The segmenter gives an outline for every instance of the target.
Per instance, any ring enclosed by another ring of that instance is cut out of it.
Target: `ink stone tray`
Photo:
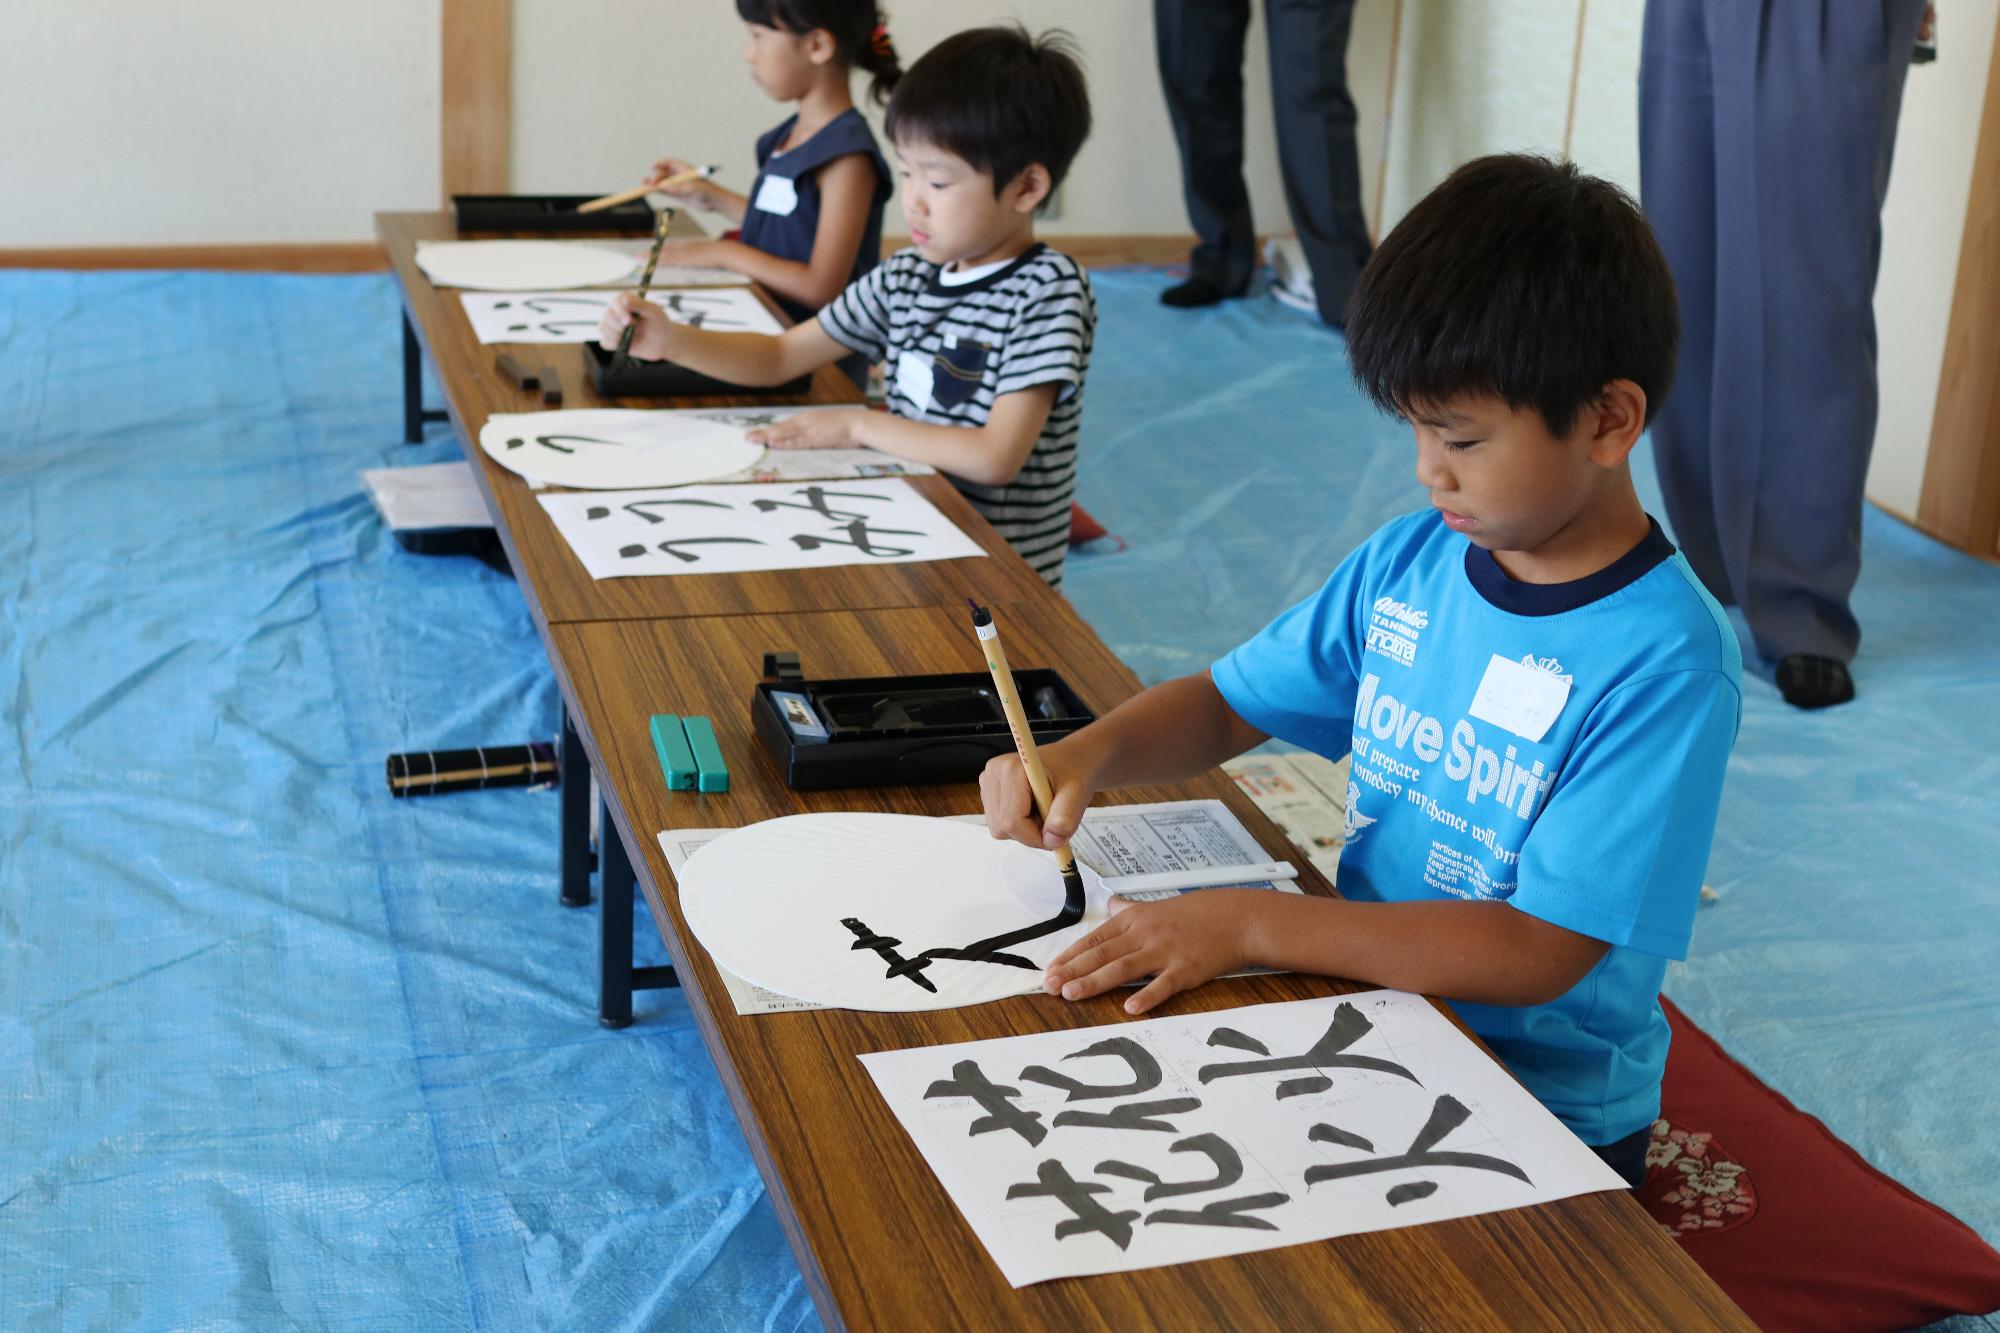
[[[630,359],[615,374],[610,370],[613,353],[592,342],[583,345],[585,371],[592,387],[601,397],[612,398],[630,396],[800,395],[810,392],[810,374],[776,386],[744,386],[713,378],[673,362]]]
[[[578,214],[577,207],[594,197],[586,195],[453,195],[452,200],[457,229],[462,232],[482,231],[552,233],[623,232],[639,234],[649,233],[655,225],[655,212],[643,198],[590,214]]]
[[[758,684],[750,705],[754,727],[787,785],[795,790],[973,782],[989,759],[1015,747],[989,672],[956,674],[807,681],[788,674]],[[1037,744],[1049,744],[1093,722],[1094,714],[1062,677],[1051,669],[1017,670],[1013,676]]]

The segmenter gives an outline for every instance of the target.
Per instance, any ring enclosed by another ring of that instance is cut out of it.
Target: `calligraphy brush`
[[[994,620],[989,610],[968,597],[973,623],[1018,751],[1040,816],[1046,821],[1052,800],[1052,793]],[[1081,919],[1085,902],[1085,888],[1070,846],[1067,841],[1053,850],[1065,887],[1065,906],[1058,920],[1063,924]],[[998,945],[998,940],[982,942],[990,948]]]
[[[592,199],[576,207],[577,213],[593,213],[635,201],[655,191],[661,191],[694,179],[711,177],[719,171],[719,167],[711,165],[689,170],[637,187]]]
[[[670,228],[674,210],[669,205],[661,210],[646,264],[637,289],[637,296],[643,301],[650,286],[664,241]],[[606,375],[614,375],[621,371],[629,360],[631,346],[638,323],[636,313],[621,334],[617,348],[606,371]]]

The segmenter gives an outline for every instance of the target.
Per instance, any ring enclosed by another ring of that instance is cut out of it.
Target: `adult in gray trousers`
[[[1876,334],[1871,303],[1881,244],[1881,220],[1900,103],[1926,0],[1647,0],[1639,80],[1642,201],[1676,278],[1683,327],[1678,382],[1652,424],[1657,469],[1674,535],[1694,570],[1720,602],[1739,607],[1786,700],[1805,709],[1843,703],[1855,694],[1849,667],[1861,635],[1848,601],[1859,571],[1863,491],[1877,418]]]
[[[1267,0],[1266,13],[1276,129],[1285,197],[1313,279],[1318,313],[1327,324],[1341,327],[1346,300],[1371,249],[1361,203],[1355,108],[1347,88],[1345,62],[1353,0]],[[1187,210],[1198,238],[1187,281],[1162,293],[1163,303],[1178,306],[1204,305],[1244,293],[1259,261],[1249,199],[1242,175],[1244,124],[1242,64],[1251,0],[1154,0],[1158,67],[1181,157]]]

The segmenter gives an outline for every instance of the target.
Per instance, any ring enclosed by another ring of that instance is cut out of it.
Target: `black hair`
[[[886,102],[903,73],[895,48],[887,36],[886,17],[871,0],[736,0],[737,15],[745,22],[801,36],[822,29],[834,39],[838,58],[847,66],[871,74],[871,95],[879,105]]]
[[[1073,38],[1057,29],[1035,38],[1017,24],[964,30],[942,41],[913,64],[888,105],[884,130],[894,143],[906,138],[936,145],[992,178],[996,196],[1031,164],[1040,163],[1050,173],[1051,189],[1060,184],[1092,127],[1087,83]]]
[[[1559,439],[1613,380],[1633,380],[1644,392],[1649,423],[1673,383],[1679,327],[1675,282],[1639,204],[1617,187],[1565,163],[1531,155],[1503,154],[1478,158],[1458,168],[1402,218],[1365,266],[1345,310],[1349,355],[1356,381],[1380,408],[1403,415],[1468,392],[1495,394],[1515,410],[1534,408]]]

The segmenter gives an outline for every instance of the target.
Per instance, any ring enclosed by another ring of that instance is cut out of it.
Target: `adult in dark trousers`
[[[1657,470],[1676,541],[1716,599],[1740,608],[1785,700],[1804,709],[1840,704],[1855,695],[1849,668],[1861,635],[1848,601],[1859,571],[1864,485],[1877,417],[1876,334],[1871,303],[1881,244],[1881,214],[1905,80],[1926,0],[1647,0],[1640,79],[1641,187],[1645,208],[1676,278],[1683,326],[1678,380],[1652,425]]]
[[[1353,0],[1267,0],[1266,11],[1277,138],[1287,205],[1313,278],[1318,313],[1326,323],[1340,328],[1345,302],[1372,249],[1362,211],[1354,103],[1347,89],[1345,63]],[[1154,0],[1158,67],[1181,157],[1187,210],[1199,241],[1190,258],[1190,278],[1161,295],[1170,306],[1200,306],[1243,294],[1259,262],[1249,198],[1242,174],[1244,119],[1242,64],[1251,0]]]

